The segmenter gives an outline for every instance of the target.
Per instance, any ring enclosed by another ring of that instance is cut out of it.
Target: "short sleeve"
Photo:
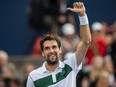
[[[30,75],[29,74],[27,81],[26,87],[35,87],[32,79]]]
[[[77,61],[76,54],[74,52],[70,57],[71,58],[69,58],[63,62],[67,64],[68,64],[77,74],[82,67],[82,61],[81,63],[77,68]]]

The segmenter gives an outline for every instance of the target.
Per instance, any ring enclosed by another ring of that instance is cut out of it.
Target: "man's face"
[[[61,51],[61,48],[59,48],[57,42],[53,40],[48,40],[50,41],[45,41],[43,45],[43,50],[42,54],[46,59],[46,60],[49,65],[54,65],[58,63]]]

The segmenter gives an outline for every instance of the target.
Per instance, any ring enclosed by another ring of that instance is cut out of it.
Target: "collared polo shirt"
[[[46,69],[45,64],[46,62],[43,63],[42,67],[39,68],[34,70],[29,74],[27,82],[27,87],[76,87],[76,76],[79,71],[82,67],[82,62],[77,68],[77,62],[75,52],[71,57],[64,61],[63,62],[59,61],[59,66],[53,71],[55,72],[51,72]]]

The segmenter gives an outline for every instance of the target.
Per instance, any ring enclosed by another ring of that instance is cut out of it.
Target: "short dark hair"
[[[53,40],[57,42],[59,49],[61,46],[61,38],[59,36],[52,34],[47,34],[42,37],[44,38],[41,38],[40,43],[41,50],[43,51],[43,45],[45,41]]]

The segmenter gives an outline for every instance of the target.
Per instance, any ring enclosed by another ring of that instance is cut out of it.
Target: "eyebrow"
[[[44,47],[45,49],[48,48],[53,47],[57,47],[57,45],[51,45],[53,46],[48,46]]]

